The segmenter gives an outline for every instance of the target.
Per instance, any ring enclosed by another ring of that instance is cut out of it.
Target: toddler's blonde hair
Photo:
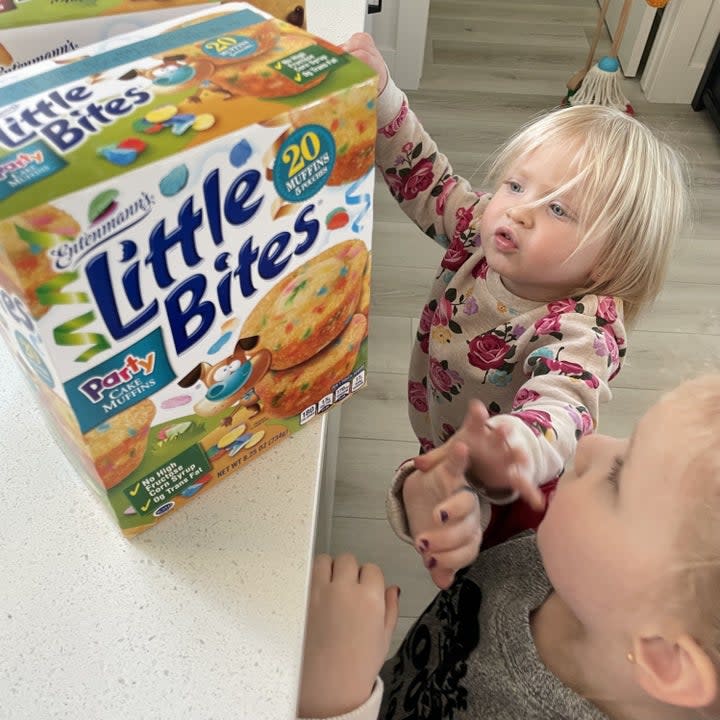
[[[623,112],[602,106],[584,105],[557,110],[542,117],[523,128],[500,149],[490,168],[487,179],[494,187],[506,172],[539,147],[575,148],[574,176],[548,196],[532,204],[539,205],[572,189],[580,205],[578,221],[581,233],[581,245],[587,242],[603,243],[590,285],[577,289],[575,294],[592,293],[620,298],[623,302],[625,320],[629,325],[655,299],[662,287],[675,241],[683,226],[689,219],[689,201],[684,160],[678,152],[660,140],[642,123]]]

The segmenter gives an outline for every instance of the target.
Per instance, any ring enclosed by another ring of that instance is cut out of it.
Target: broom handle
[[[595,53],[602,31],[603,25],[610,2],[610,0],[604,0],[598,20],[592,43],[584,69],[585,74],[589,71],[593,63]]]
[[[611,49],[610,56],[616,58],[617,58],[618,50],[623,37],[632,3],[632,0],[625,0],[621,11],[615,36]]]

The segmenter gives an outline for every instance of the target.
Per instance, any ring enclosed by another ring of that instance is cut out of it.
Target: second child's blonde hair
[[[572,176],[562,187],[533,204],[539,205],[572,189],[577,199],[582,244],[590,242],[603,244],[590,285],[577,289],[576,294],[593,293],[612,296],[623,300],[625,322],[632,324],[642,310],[651,304],[661,290],[674,244],[683,226],[689,219],[689,200],[684,161],[679,153],[656,137],[646,126],[623,112],[602,106],[586,105],[557,110],[531,123],[516,134],[500,149],[488,173],[488,182],[496,184],[507,171],[540,147],[562,149],[575,148],[574,167],[569,169]]]

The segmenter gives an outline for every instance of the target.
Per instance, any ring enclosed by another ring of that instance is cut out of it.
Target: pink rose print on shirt
[[[432,321],[434,313],[433,308],[432,310],[428,303],[423,309],[419,323],[419,331],[425,333],[429,332],[432,325]]]
[[[455,434],[456,430],[454,427],[447,423],[443,423],[441,427],[441,437],[443,442],[444,442]]]
[[[619,345],[614,332],[608,326],[604,326],[602,329],[609,359],[609,366],[618,368],[620,360]]]
[[[472,271],[473,278],[485,279],[487,275],[488,269],[488,265],[487,261],[484,256],[475,266]]]
[[[470,256],[470,254],[466,249],[461,239],[457,237],[454,237],[441,262],[441,266],[447,269],[454,271],[458,270]]]
[[[543,317],[537,320],[534,325],[535,329],[536,337],[542,335],[550,334],[556,337],[559,335],[558,339],[562,339],[562,335],[560,332],[560,316],[552,314]]]
[[[559,356],[564,348],[560,347],[555,358],[545,356],[539,353],[533,354],[529,357],[528,362],[532,369],[532,376],[542,376],[553,372],[565,376],[581,380],[591,388],[595,389],[599,387],[599,381],[597,377],[583,368],[580,364],[570,361],[560,360]]]
[[[575,311],[578,304],[574,299],[570,298],[560,300],[551,302],[547,306],[551,314],[556,315]]]
[[[601,296],[598,302],[597,317],[609,323],[612,323],[616,321],[618,317],[617,308],[614,299],[611,297],[605,296]]]
[[[511,347],[511,345],[501,338],[491,332],[478,336],[468,342],[468,360],[470,364],[483,370],[499,369],[503,366],[507,354]]]
[[[459,208],[456,212],[457,223],[456,224],[456,230],[460,232],[466,230],[469,226],[473,216],[472,210],[469,208]]]
[[[444,180],[440,186],[440,192],[436,199],[436,214],[441,215],[444,213],[446,200],[448,195],[457,184],[457,178],[453,176],[449,176]]]
[[[382,128],[379,128],[379,132],[388,138],[392,138],[399,130],[408,114],[408,104],[404,99],[401,108],[397,116],[392,121]]]
[[[428,438],[421,437],[419,439],[421,451],[421,454],[427,453],[435,447],[434,443]]]
[[[573,377],[579,377],[584,373],[582,366],[577,363],[548,358],[544,358],[544,363],[548,369],[548,370]]]
[[[408,395],[409,401],[413,408],[419,412],[428,413],[428,404],[426,387],[423,382],[413,381],[408,381]]]
[[[399,200],[402,200],[401,190],[402,192],[403,181],[401,177],[395,173],[385,172],[384,176],[386,182],[393,197]]]
[[[512,415],[521,419],[533,432],[537,436],[545,436],[548,431],[553,430],[551,415],[547,411],[532,410],[513,412]]]
[[[419,193],[428,189],[432,183],[433,179],[433,162],[428,158],[422,158],[411,170],[409,174],[404,176],[401,191],[401,195],[403,199],[410,200],[414,199]]]
[[[573,421],[576,427],[575,437],[578,439],[584,435],[590,434],[594,428],[593,420],[588,410],[583,406],[575,406],[568,405],[566,408],[568,414]]]
[[[526,404],[535,401],[541,397],[538,392],[522,387],[516,394],[512,405],[514,409],[521,407]]]
[[[464,383],[463,378],[454,370],[449,369],[447,361],[439,361],[431,356],[429,377],[434,391],[436,391],[446,399],[450,401],[453,395],[458,395],[460,386]]]
[[[437,306],[432,318],[432,325],[435,326],[441,325],[442,326],[447,326],[452,318],[453,314],[453,304],[446,297],[442,297],[437,303]]]

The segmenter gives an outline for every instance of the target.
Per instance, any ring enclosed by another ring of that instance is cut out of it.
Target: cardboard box
[[[0,79],[0,328],[31,380],[64,447],[128,535],[138,533],[365,385],[366,371],[375,122],[376,77],[370,69],[336,47],[240,2],[212,8],[86,48],[57,63],[50,60]]]
[[[58,58],[66,53],[88,45],[104,41],[115,36],[185,15],[201,4],[218,5],[220,0],[94,0],[90,3],[79,0],[72,2],[52,0],[0,0],[0,75],[49,59]],[[305,0],[255,0],[255,7],[299,27],[305,27]]]

